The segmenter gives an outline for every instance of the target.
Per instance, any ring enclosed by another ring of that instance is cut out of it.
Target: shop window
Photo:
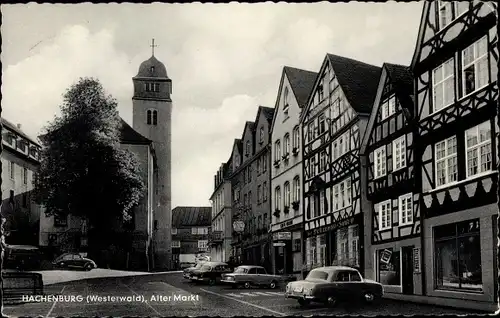
[[[383,250],[379,250],[377,255],[378,265],[377,281],[383,285],[394,286],[401,286],[400,256],[400,252],[395,250],[391,248],[388,248]]]
[[[479,218],[463,222],[441,226],[434,228],[435,262],[435,287],[438,289],[445,289],[481,292],[483,291],[481,260],[480,227]]]

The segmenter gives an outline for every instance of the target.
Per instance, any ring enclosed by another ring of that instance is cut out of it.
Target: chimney
[[[19,122],[17,125],[18,130],[19,129],[21,129],[21,124]]]

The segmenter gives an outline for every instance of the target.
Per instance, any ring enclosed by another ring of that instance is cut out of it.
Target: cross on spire
[[[152,54],[154,57],[154,48],[158,46],[154,44],[155,42],[154,37],[152,40],[152,44],[149,46],[152,47]]]

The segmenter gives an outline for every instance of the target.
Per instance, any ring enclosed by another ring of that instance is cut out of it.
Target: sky
[[[311,3],[298,4],[278,3],[242,4],[92,4],[58,5],[52,4],[2,5],[2,117],[21,126],[25,133],[35,138],[58,113],[64,92],[81,77],[94,77],[100,80],[105,90],[117,99],[120,116],[132,125],[132,77],[136,75],[140,64],[151,56],[151,39],[155,38],[155,56],[164,63],[173,84],[172,155],[172,206],[209,206],[213,187],[213,177],[221,164],[229,159],[234,139],[241,138],[245,121],[255,121],[258,105],[274,107],[282,70],[285,65],[318,72],[326,53],[349,57],[378,66],[385,62],[407,65],[411,62],[416,42],[423,2],[399,3],[392,1],[383,3]]]

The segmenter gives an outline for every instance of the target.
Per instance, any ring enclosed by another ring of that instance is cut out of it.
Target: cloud
[[[245,121],[254,121],[258,105],[274,107],[282,66],[287,65],[314,71],[318,70],[327,52],[347,56],[378,65],[383,62],[404,63],[412,57],[420,13],[421,4],[363,4],[357,3],[335,4],[323,2],[314,4],[261,3],[257,4],[198,4],[176,5],[172,4],[130,5],[84,5],[66,6],[33,4],[28,7],[22,5],[2,7],[5,19],[2,28],[2,37],[8,45],[2,46],[3,76],[3,117],[15,123],[21,123],[25,131],[32,136],[38,135],[41,128],[57,114],[65,90],[80,77],[91,76],[98,78],[106,90],[118,100],[120,114],[127,122],[132,123],[132,77],[136,75],[140,63],[150,57],[149,41],[154,37],[158,46],[154,54],[164,63],[173,82],[172,159],[172,205],[206,205],[213,188],[213,176],[222,162],[229,158],[234,138],[241,138]]]

